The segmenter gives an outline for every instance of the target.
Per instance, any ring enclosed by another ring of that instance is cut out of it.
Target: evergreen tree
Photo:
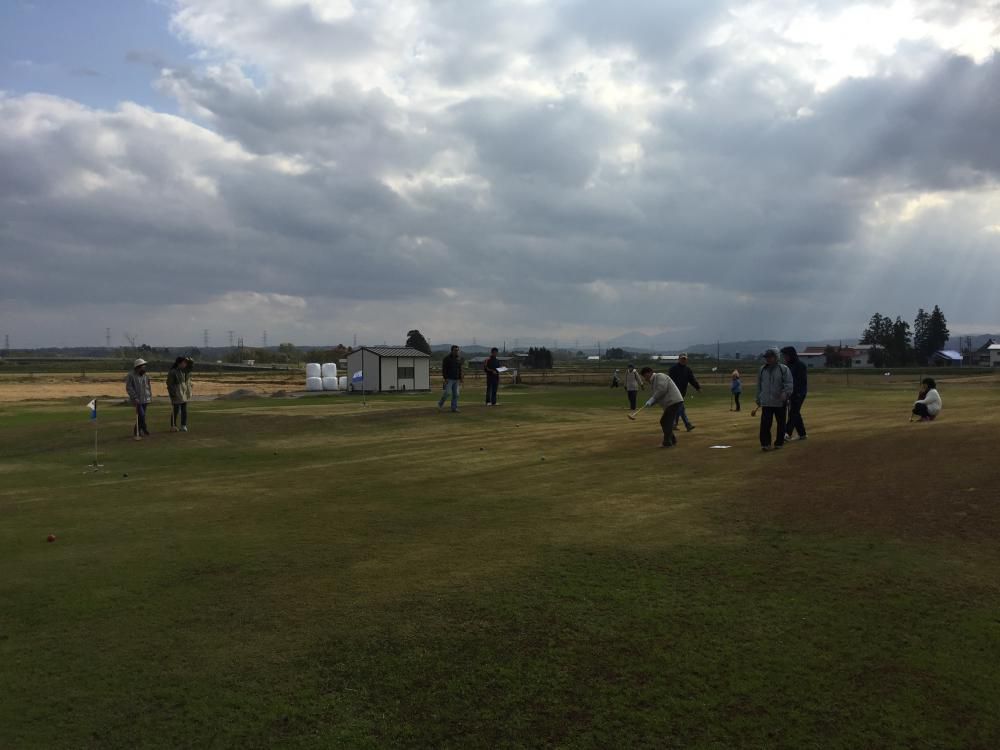
[[[920,308],[915,318],[913,330],[913,345],[919,363],[926,364],[928,357],[933,350],[928,348],[929,323],[930,315],[922,308]]]
[[[950,334],[945,317],[939,306],[935,306],[929,317],[928,323],[927,334],[928,356],[945,347],[948,341]]]
[[[419,330],[414,329],[407,332],[406,346],[416,349],[426,354],[430,355],[432,352],[431,346]]]

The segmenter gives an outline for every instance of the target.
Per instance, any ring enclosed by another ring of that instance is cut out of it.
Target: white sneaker
[[[182,426],[180,429],[181,432],[188,432],[188,427],[186,426]]]

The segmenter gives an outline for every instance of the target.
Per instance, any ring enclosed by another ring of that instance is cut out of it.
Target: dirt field
[[[95,397],[104,398],[124,398],[124,375],[119,373],[96,373],[83,376],[76,374],[54,373],[30,376],[20,375],[0,375],[0,402],[14,402],[35,400],[90,399]],[[227,394],[239,389],[250,389],[262,395],[270,395],[279,391],[303,391],[303,379],[288,373],[241,373],[223,374],[205,373],[198,376],[194,382],[194,397],[215,397]],[[154,398],[167,397],[165,375],[155,373],[151,377]]]

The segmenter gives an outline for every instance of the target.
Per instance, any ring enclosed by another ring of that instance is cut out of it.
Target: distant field
[[[168,434],[166,404],[153,406],[150,441],[129,440],[130,409],[110,405],[101,412],[101,471],[89,473],[94,434],[80,399],[0,404],[0,748],[872,748],[877,747],[1000,748],[1000,490],[995,463],[1000,430],[1000,378],[953,376],[941,385],[946,412],[935,424],[906,423],[917,377],[901,380],[818,376],[805,407],[811,440],[772,454],[760,454],[750,412],[731,413],[726,383],[711,382],[688,406],[696,426],[673,451],[661,451],[655,413],[627,422],[624,393],[603,387],[525,387],[503,391],[498,410],[484,409],[471,388],[458,415],[436,411],[433,395],[333,398],[198,402],[192,405],[190,434]]]

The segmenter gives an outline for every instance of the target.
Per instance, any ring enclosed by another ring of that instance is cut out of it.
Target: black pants
[[[637,391],[633,390],[628,390],[627,393],[631,411],[635,411],[637,407]]]
[[[762,411],[760,419],[760,443],[762,447],[769,447],[772,441],[771,434],[771,428],[773,420],[777,420],[777,434],[774,442],[776,446],[782,446],[785,438],[786,412],[785,407],[762,407]]]
[[[663,441],[662,445],[667,446],[676,445],[677,441],[676,437],[673,433],[674,425],[680,405],[680,403],[676,403],[665,408],[660,420],[660,424],[663,432]]]
[[[187,426],[187,403],[172,404],[171,427]],[[180,418],[180,422],[178,424],[178,417]]]
[[[806,436],[806,429],[801,414],[802,405],[807,396],[803,395],[794,395],[789,399],[788,415],[786,429],[786,435],[790,438],[795,430],[801,438]]]
[[[735,403],[735,411],[741,411],[740,402],[741,393],[735,392],[734,391],[733,395]]]
[[[497,403],[497,399],[499,384],[499,378],[492,378],[487,375],[486,390],[486,403],[495,406]]]
[[[913,414],[923,418],[933,419],[933,416],[929,413],[928,408],[926,404],[915,404],[912,411]]]

